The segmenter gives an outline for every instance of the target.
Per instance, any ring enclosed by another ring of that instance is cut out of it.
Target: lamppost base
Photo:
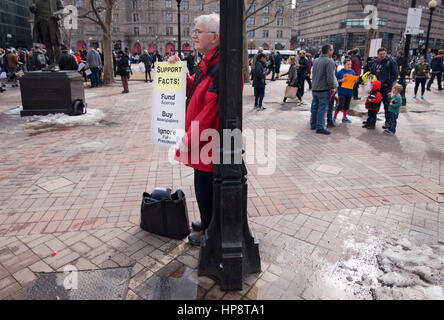
[[[221,167],[219,171],[216,166],[214,185],[214,214],[210,225],[202,238],[199,262],[198,275],[211,277],[219,280],[221,290],[226,291],[243,290],[242,278],[249,273],[261,273],[261,266],[258,243],[248,225],[247,208],[247,197],[248,193],[245,164],[230,166],[227,171]],[[241,177],[236,179],[236,175]]]

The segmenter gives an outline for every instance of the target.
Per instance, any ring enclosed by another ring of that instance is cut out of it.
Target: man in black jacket
[[[194,74],[195,72],[195,56],[194,51],[191,51],[189,55],[187,56],[185,60],[187,61],[187,66],[189,73],[190,76]]]
[[[60,70],[72,70],[77,71],[78,67],[78,65],[76,57],[68,52],[68,48],[64,45],[62,45],[61,56],[60,55],[59,66]]]
[[[148,75],[149,77],[149,81],[152,82],[153,82],[152,78],[151,77],[151,71],[152,61],[149,55],[147,50],[144,50],[144,52],[142,56],[140,58],[140,62],[144,63],[145,69],[145,83],[149,82],[148,81]]]
[[[392,91],[392,87],[399,75],[397,62],[392,58],[387,55],[387,50],[384,48],[378,48],[378,56],[373,63],[370,71],[372,75],[375,75],[382,85],[381,88],[382,100],[384,105],[385,117],[385,123],[382,128],[387,130],[389,126],[389,118],[388,111],[390,103],[389,93]]]
[[[442,50],[439,50],[438,55],[433,58],[431,64],[432,74],[431,72],[431,77],[427,85],[427,90],[430,91],[431,86],[434,81],[435,77],[437,78],[438,82],[438,90],[443,90],[442,85],[442,75],[444,71],[444,59],[443,54],[444,56],[444,50],[440,49]]]
[[[262,106],[263,98],[264,100],[265,88],[266,85],[265,80],[265,74],[266,76],[265,65],[266,57],[264,53],[257,54],[257,61],[253,73],[253,82],[255,101],[254,110],[265,110],[266,108]]]

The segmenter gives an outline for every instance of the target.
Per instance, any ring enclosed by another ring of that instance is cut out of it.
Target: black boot
[[[197,232],[190,234],[188,237],[189,242],[191,245],[200,246],[201,242],[201,238],[203,234],[203,232]]]
[[[202,231],[202,223],[199,221],[193,221],[191,227],[192,225],[192,230],[196,232]]]

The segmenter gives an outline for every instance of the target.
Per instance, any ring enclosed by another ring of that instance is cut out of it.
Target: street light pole
[[[401,93],[402,99],[402,105],[405,106],[407,101],[406,100],[406,89],[407,85],[406,81],[407,67],[409,56],[410,47],[411,41],[411,34],[406,34],[406,38],[404,50],[404,58],[399,82],[403,87],[403,89]],[[412,0],[411,3],[411,8],[415,8],[416,6],[416,0]]]
[[[243,276],[250,273],[260,273],[261,267],[258,245],[248,226],[247,205],[248,192],[246,180],[247,171],[244,161],[235,161],[242,159],[242,92],[243,88],[242,67],[242,59],[238,59],[243,53],[243,33],[244,1],[234,0],[220,0],[220,49],[219,72],[219,123],[220,145],[217,152],[221,163],[215,165],[213,196],[213,214],[209,227],[202,236],[199,260],[198,276],[212,276],[219,280],[221,290],[242,290],[243,282]],[[234,135],[234,144],[230,143]]]
[[[425,55],[427,55],[427,53],[429,41],[431,26],[433,13],[437,5],[437,1],[433,0],[428,3],[428,4],[430,11],[430,16],[428,26],[426,41],[425,46]]]
[[[178,50],[179,56],[181,59],[181,18],[180,9],[181,1],[183,0],[175,0],[177,1],[178,13]]]

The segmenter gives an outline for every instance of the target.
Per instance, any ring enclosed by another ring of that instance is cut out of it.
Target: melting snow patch
[[[70,116],[66,114],[58,113],[60,114],[52,114],[44,116],[35,116],[25,117],[25,121],[29,124],[36,125],[53,125],[72,126],[81,125],[85,126],[92,125],[99,125],[99,122],[103,119],[105,115],[101,110],[97,109],[88,109],[86,114],[77,116]]]
[[[22,112],[22,107],[16,107],[18,108],[10,109],[4,112],[4,114],[11,115],[20,115],[21,110]]]
[[[444,244],[434,245],[430,247],[426,245],[418,246],[413,245],[406,239],[401,239],[394,243],[388,245],[377,258],[380,269],[385,273],[381,276],[377,278],[383,287],[374,291],[376,299],[435,299],[444,300],[444,293],[442,288],[444,287]]]

